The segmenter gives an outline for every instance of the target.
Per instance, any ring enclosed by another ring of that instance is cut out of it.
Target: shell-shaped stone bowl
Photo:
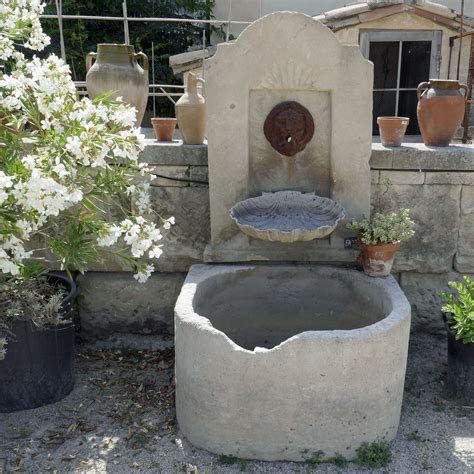
[[[242,232],[252,237],[263,240],[289,243],[299,241],[307,241],[325,237],[333,232],[337,225],[345,216],[345,210],[340,204],[332,199],[318,196],[314,193],[303,193],[296,191],[279,191],[264,193],[260,197],[249,198],[235,204],[230,211],[230,215]]]

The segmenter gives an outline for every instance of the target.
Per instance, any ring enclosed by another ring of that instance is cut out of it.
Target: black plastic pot
[[[5,413],[34,408],[59,401],[72,391],[74,384],[74,326],[72,318],[72,303],[76,293],[75,283],[61,276],[52,274],[47,277],[51,283],[59,284],[65,288],[68,294],[62,303],[65,317],[71,319],[71,323],[57,328],[39,329],[30,321],[17,321],[11,329],[16,338],[8,338],[7,352],[4,360],[0,360],[0,413]]]
[[[474,344],[470,343],[466,344],[460,341],[456,340],[454,335],[448,323],[451,314],[443,314],[448,337],[448,367],[447,384],[449,392],[455,397],[470,405],[474,404]]]

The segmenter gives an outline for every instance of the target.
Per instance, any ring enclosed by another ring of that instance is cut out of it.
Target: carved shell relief
[[[281,154],[290,157],[295,155],[303,150],[313,137],[315,128],[313,118],[310,112],[303,106],[297,102],[293,101],[286,101],[277,105],[271,110],[266,119],[264,125],[264,133],[266,138],[274,149]]]

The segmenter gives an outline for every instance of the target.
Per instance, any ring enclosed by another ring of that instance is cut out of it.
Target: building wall
[[[353,2],[346,0],[216,0],[216,5],[214,9],[214,15],[216,19],[225,20],[229,19],[229,4],[232,1],[232,12],[231,16],[232,20],[249,21],[253,21],[257,19],[261,16],[275,11],[284,10],[298,11],[313,16],[338,8],[342,7]],[[436,3],[442,4],[459,12],[461,3],[461,0],[438,0]],[[465,0],[465,15],[474,17],[474,1],[470,0]],[[230,33],[236,36],[246,27],[244,26],[236,25],[231,27]]]
[[[394,30],[434,30],[442,32],[441,58],[440,67],[440,78],[448,78],[449,56],[449,38],[459,32],[456,31],[411,13],[404,12],[377,20],[349,27],[336,31],[335,34],[342,43],[349,44],[359,44],[359,34],[361,30],[379,29]],[[467,72],[469,61],[470,41],[464,41],[462,47],[460,75],[460,80],[465,82],[467,77]],[[450,79],[456,79],[457,58],[459,51],[459,41],[456,41],[452,51],[451,68]]]

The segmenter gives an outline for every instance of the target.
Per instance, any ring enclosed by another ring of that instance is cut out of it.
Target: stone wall
[[[373,210],[388,210],[400,207],[409,207],[417,226],[417,236],[403,245],[396,259],[394,272],[413,306],[413,327],[432,330],[441,329],[439,291],[447,288],[447,281],[459,277],[461,273],[474,274],[474,145],[458,145],[447,148],[428,148],[421,144],[409,144],[397,149],[388,149],[374,142],[372,149],[371,166],[372,179],[371,198]],[[90,272],[77,280],[82,294],[80,316],[84,334],[89,337],[104,337],[111,333],[127,333],[144,334],[173,332],[173,307],[186,272],[192,264],[200,263],[206,245],[210,239],[209,202],[207,180],[207,146],[183,146],[179,143],[159,144],[151,140],[141,158],[154,166],[158,178],[153,189],[157,210],[165,216],[175,215],[176,224],[164,239],[164,252],[156,273],[146,285],[140,285],[128,274],[116,272]]]

